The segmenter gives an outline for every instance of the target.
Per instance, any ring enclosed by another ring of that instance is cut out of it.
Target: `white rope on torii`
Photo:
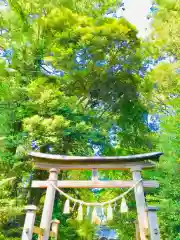
[[[83,219],[83,209],[82,205],[87,206],[87,212],[89,212],[89,208],[92,207],[94,207],[94,209],[92,213],[92,222],[98,224],[102,223],[101,222],[97,214],[96,206],[97,207],[101,207],[104,213],[104,206],[107,205],[108,205],[107,210],[107,220],[112,220],[113,218],[113,210],[111,206],[111,204],[115,203],[120,199],[122,199],[120,210],[122,214],[123,213],[128,212],[128,207],[126,203],[125,196],[137,186],[142,180],[143,179],[139,179],[131,188],[130,187],[127,191],[112,199],[104,202],[86,202],[72,197],[61,190],[54,184],[51,182],[49,182],[59,193],[67,198],[66,202],[65,202],[63,214],[69,214],[70,212],[70,199],[73,203],[74,201],[73,211],[77,202],[79,205],[78,211],[77,220],[82,221]]]
[[[57,191],[68,199],[76,203],[77,203],[87,206],[102,206],[114,203],[115,202],[122,198],[135,188],[142,180],[141,178],[139,181],[138,181],[130,188],[125,192],[118,196],[112,199],[105,202],[100,203],[96,202],[87,202],[77,199],[74,198],[64,192],[57,187],[51,182],[50,183]]]

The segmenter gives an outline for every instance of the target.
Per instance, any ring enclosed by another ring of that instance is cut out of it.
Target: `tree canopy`
[[[151,179],[158,179],[162,185],[159,191],[151,194],[147,194],[147,201],[162,206],[159,216],[162,239],[178,239],[180,222],[177,212],[179,207],[179,159],[178,141],[179,137],[179,68],[179,1],[157,1],[158,10],[153,19],[153,30],[148,39],[141,39],[137,37],[137,31],[135,27],[122,17],[118,18],[110,17],[108,12],[115,12],[120,6],[120,2],[112,0],[93,1],[89,2],[84,0],[74,1],[52,0],[44,1],[38,0],[16,1],[8,0],[7,9],[0,12],[0,122],[0,156],[2,173],[0,177],[0,186],[2,190],[0,196],[0,239],[19,239],[22,229],[24,216],[22,212],[24,205],[30,202],[40,206],[37,218],[39,223],[44,199],[44,191],[29,191],[32,178],[43,179],[48,176],[46,172],[39,172],[34,169],[27,155],[31,149],[47,153],[56,153],[64,155],[123,155],[162,150],[165,154],[155,172],[143,173]],[[88,220],[79,225],[74,215],[66,217],[62,214],[63,200],[56,196],[53,216],[61,220],[60,234],[62,239],[93,239],[95,228]],[[132,212],[127,216],[118,217],[118,213],[109,225],[117,231],[119,239],[134,239],[134,227],[133,222],[136,216],[134,205],[134,198],[132,194],[129,198]],[[84,200],[109,199],[120,193],[122,189],[101,191],[97,194],[87,190],[68,190],[69,193]],[[59,178],[88,179],[92,174],[88,171],[81,172],[73,171],[64,171],[59,174]],[[131,177],[115,171],[99,172],[102,177],[121,179],[127,179]],[[148,120],[151,115],[159,118],[151,126]],[[153,126],[158,124],[157,129]]]

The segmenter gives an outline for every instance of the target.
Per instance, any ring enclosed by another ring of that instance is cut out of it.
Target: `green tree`
[[[175,116],[164,117],[162,124],[162,134],[160,138],[160,144],[159,148],[160,148],[165,152],[165,156],[161,160],[159,168],[160,180],[162,187],[159,195],[160,199],[160,203],[161,209],[160,214],[161,232],[163,239],[179,239],[180,235],[180,220],[179,216],[178,211],[180,205],[179,196],[180,196],[179,191],[180,184],[179,173],[180,169],[179,158],[179,148],[178,144],[179,140],[179,130],[180,125],[179,118],[180,117],[179,112],[178,108]]]
[[[179,239],[179,229],[180,225],[178,212],[179,206],[179,162],[179,149],[178,145],[179,133],[179,125],[180,121],[179,114],[179,93],[180,95],[179,86],[180,83],[179,78],[179,46],[180,38],[178,29],[180,25],[179,19],[180,15],[180,2],[178,1],[159,0],[157,1],[159,10],[155,17],[153,25],[154,29],[152,36],[153,38],[154,51],[159,53],[155,56],[166,56],[166,62],[159,63],[147,76],[147,77],[155,86],[152,92],[151,102],[154,107],[153,112],[158,112],[160,119],[160,129],[158,134],[157,149],[165,153],[158,166],[155,176],[160,182],[161,186],[159,195],[154,198],[160,205],[160,209],[159,216],[162,239]]]
[[[9,65],[1,58],[1,84],[0,99],[4,106],[1,117],[5,123],[5,127],[0,125],[0,131],[3,137],[3,150],[1,156],[1,160],[4,170],[3,179],[12,175],[16,182],[16,189],[20,190],[26,181],[30,186],[30,175],[39,179],[47,177],[46,173],[39,173],[33,170],[28,161],[26,153],[31,149],[31,144],[34,139],[40,151],[72,155],[94,155],[94,147],[98,147],[102,155],[117,155],[147,151],[153,148],[152,137],[143,120],[143,114],[148,111],[141,97],[146,93],[148,84],[142,78],[139,73],[143,58],[139,50],[141,43],[137,36],[137,30],[124,19],[108,18],[105,14],[110,7],[112,11],[117,7],[117,2],[112,0],[104,1],[69,1],[56,0],[44,1],[29,1],[25,3],[21,0],[13,1],[9,0],[9,10],[1,13],[1,29],[6,30],[0,37],[0,46],[4,49],[11,49],[10,54],[5,57],[9,59]],[[86,221],[80,227],[74,219],[68,223],[65,216],[58,214],[58,210],[62,208],[62,203],[57,196],[56,201],[61,202],[55,206],[53,214],[62,220],[61,232],[65,239],[89,239],[83,233],[88,231],[89,226]],[[68,191],[73,195],[84,200],[96,198],[91,192],[84,194],[83,190]],[[63,76],[44,73],[42,67],[44,63],[64,72]],[[89,172],[78,174],[72,171],[60,173],[59,178],[67,177],[86,178],[90,176]],[[41,207],[45,195],[39,191],[31,195],[30,199]],[[7,217],[6,221],[0,228],[4,236],[11,217]],[[6,198],[17,198],[12,188]],[[111,133],[113,129],[116,140],[114,145],[112,145]],[[15,232],[5,236],[5,239],[19,235]],[[23,195],[23,200],[20,205],[23,206],[29,200]],[[23,225],[23,218],[22,213],[18,224]],[[147,91],[152,91],[150,83]],[[132,237],[132,231],[127,235]],[[36,220],[39,221],[39,213]],[[102,194],[100,200],[104,198]]]
[[[176,0],[156,0],[157,4],[159,4],[159,10],[156,17],[154,22],[155,34],[155,45],[163,47],[160,49],[172,56],[179,58],[179,53],[180,49],[179,42],[180,36],[179,32],[180,22],[179,18],[180,14],[180,4],[179,0],[175,1]]]

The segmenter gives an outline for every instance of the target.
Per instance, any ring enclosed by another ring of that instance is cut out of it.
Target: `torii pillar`
[[[40,228],[44,229],[44,233],[42,237],[41,236],[41,240],[48,240],[49,238],[50,228],[52,219],[52,215],[54,204],[55,197],[56,191],[56,189],[50,184],[53,183],[56,187],[57,185],[57,180],[58,178],[57,169],[53,168],[48,172],[50,172],[48,182],[48,186],[46,191],[46,195],[44,203],[44,206],[41,219]]]
[[[150,240],[160,240],[160,232],[158,223],[157,212],[159,209],[158,207],[150,206],[149,205],[147,209],[148,211],[149,224],[150,230]]]
[[[142,182],[139,182],[137,186],[134,189],[136,203],[137,213],[137,219],[138,217],[140,236],[141,240],[148,240],[149,238],[148,220],[147,209],[144,193],[144,189],[143,184]],[[138,181],[142,179],[141,174],[141,168],[139,167],[132,167],[131,170],[133,178],[134,181]]]

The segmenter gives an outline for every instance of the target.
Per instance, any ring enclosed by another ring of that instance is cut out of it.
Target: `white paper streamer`
[[[82,221],[83,219],[83,208],[81,203],[78,209],[78,213],[77,218],[78,221]]]
[[[109,203],[107,210],[107,220],[109,221],[113,220],[113,210],[110,204]]]
[[[120,209],[121,213],[127,213],[128,211],[128,207],[125,199],[123,196]]]
[[[63,213],[65,214],[69,214],[70,212],[70,203],[69,199],[67,199],[64,205],[64,209]]]

